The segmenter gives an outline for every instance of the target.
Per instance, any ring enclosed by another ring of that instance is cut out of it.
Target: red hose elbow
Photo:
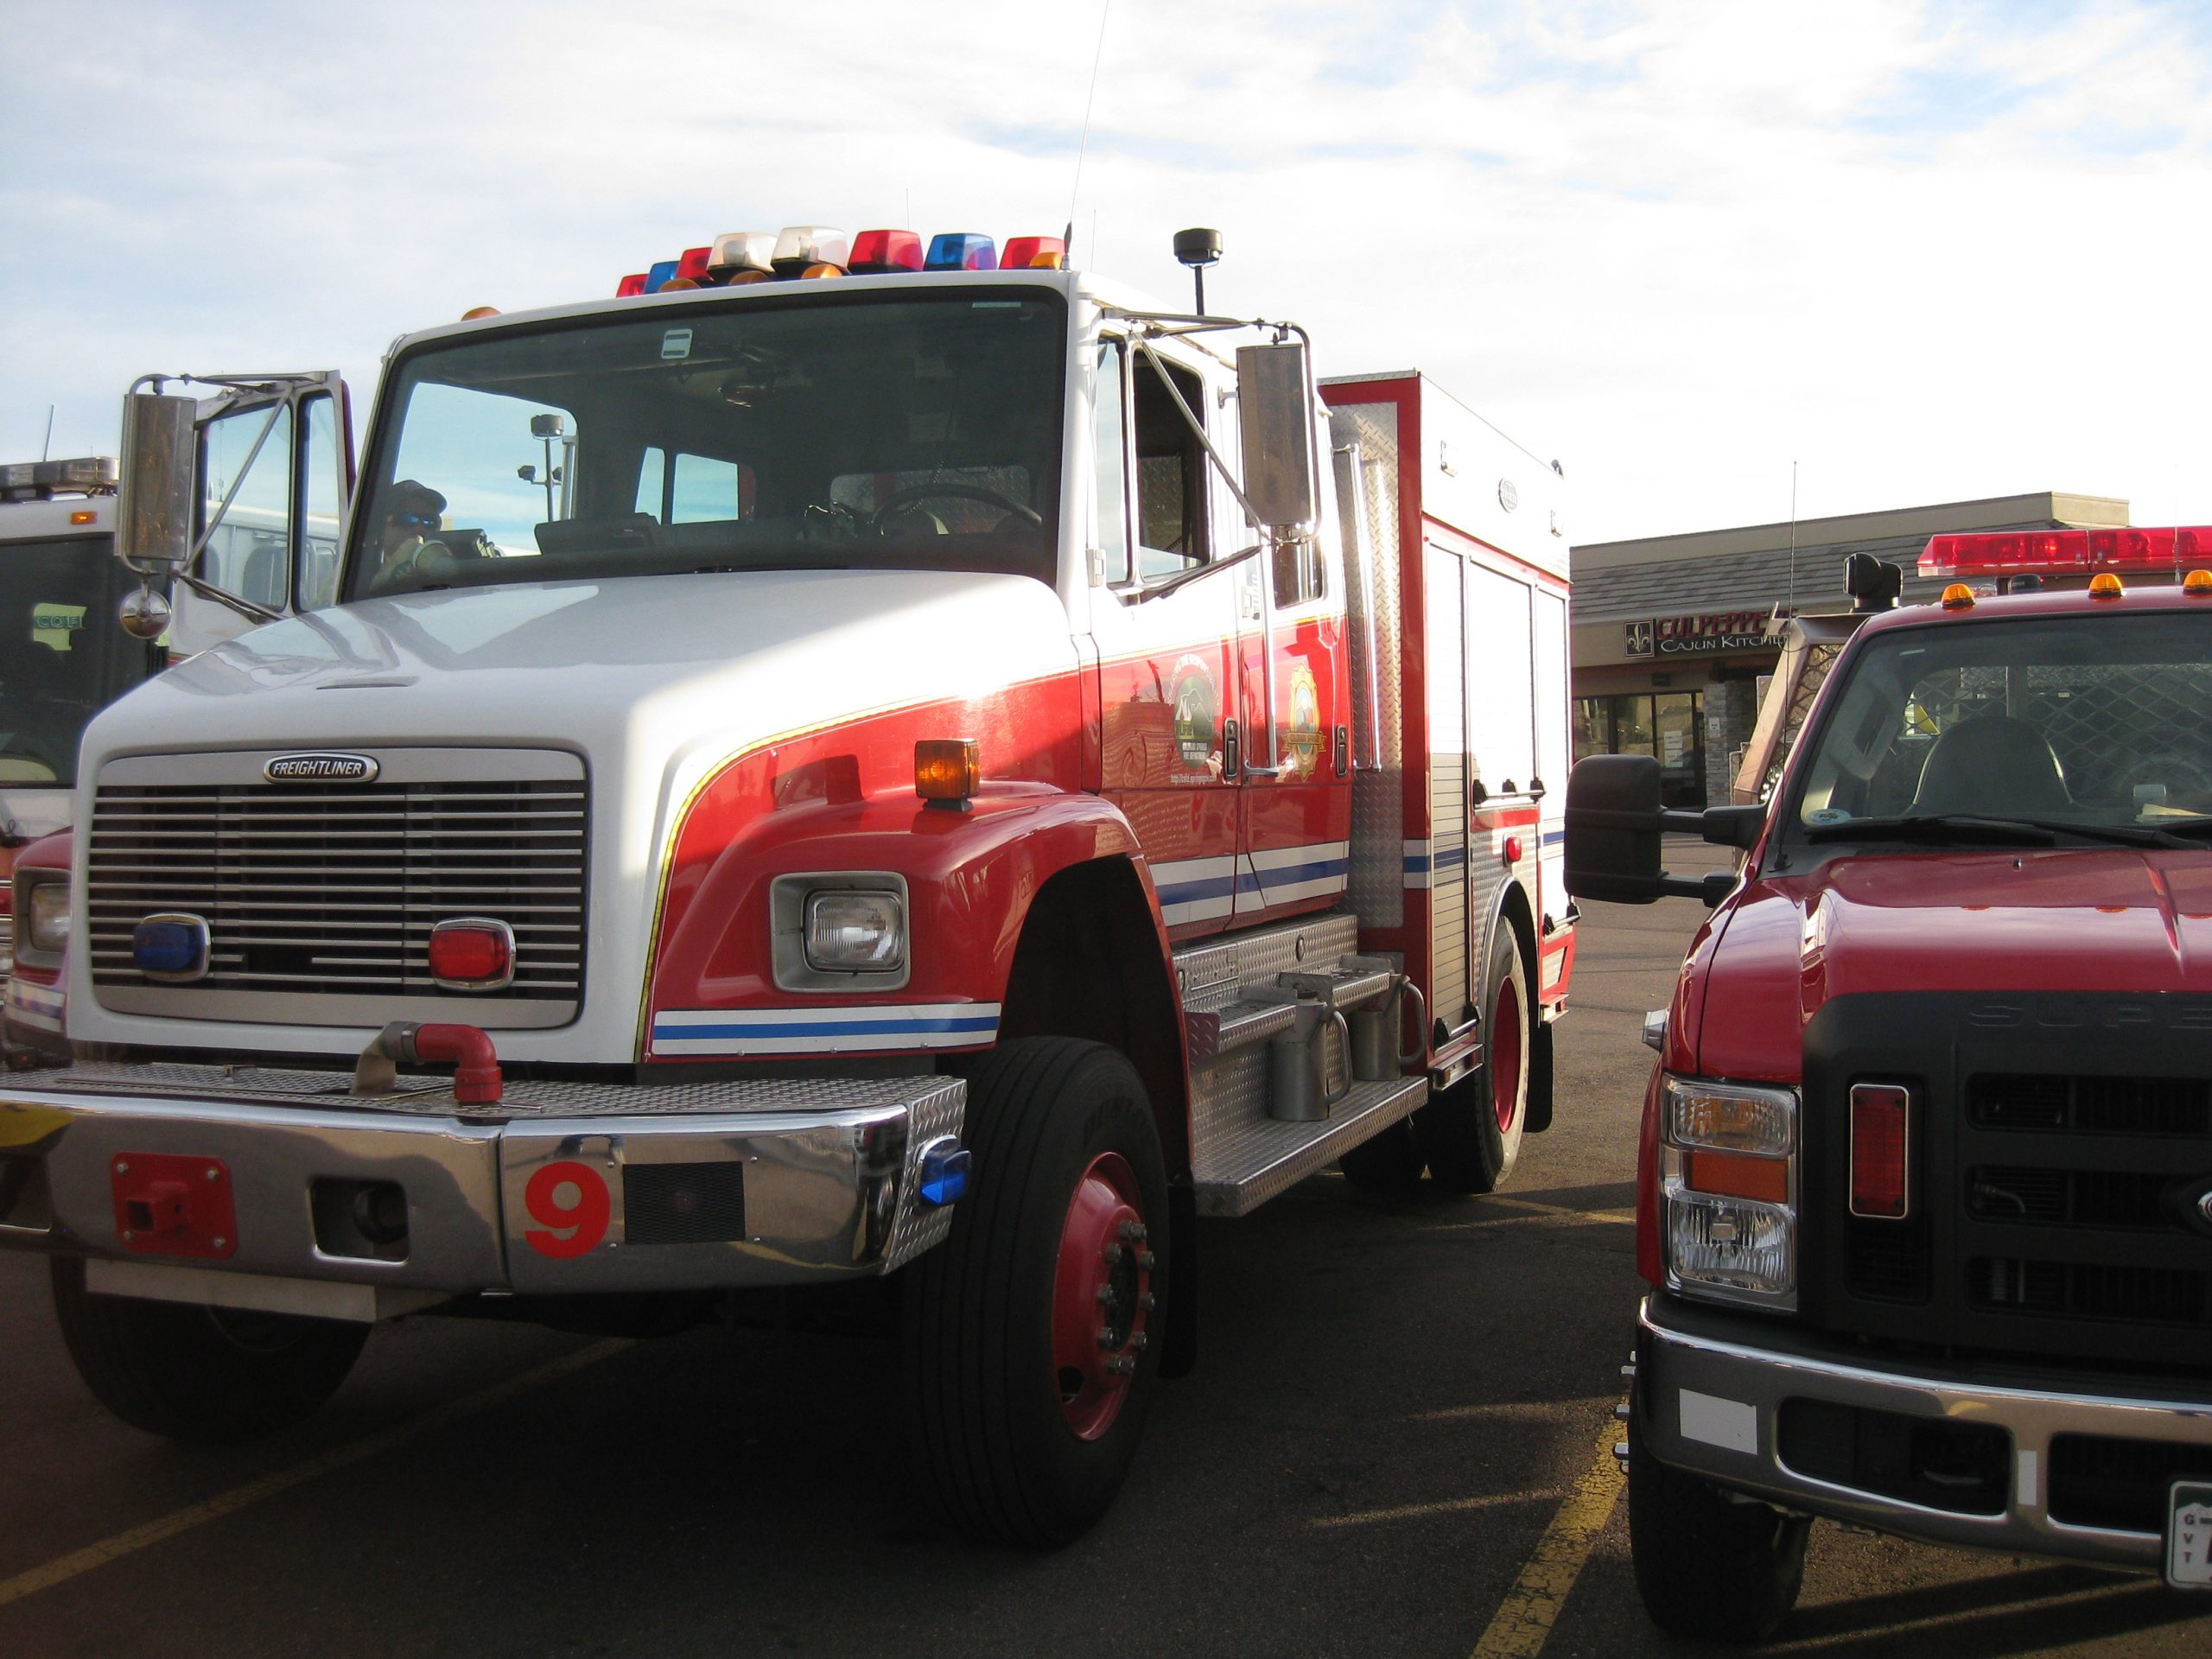
[[[497,1103],[503,1096],[503,1080],[494,1046],[488,1035],[480,1028],[459,1024],[424,1024],[416,1027],[411,1036],[416,1057],[423,1061],[456,1065],[454,1090],[456,1101],[467,1104]]]

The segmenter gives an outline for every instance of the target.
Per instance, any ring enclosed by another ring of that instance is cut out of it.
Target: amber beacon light
[[[915,775],[917,794],[926,802],[962,804],[975,795],[980,779],[979,746],[974,739],[922,740],[916,743]]]

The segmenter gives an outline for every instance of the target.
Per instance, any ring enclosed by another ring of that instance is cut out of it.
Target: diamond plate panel
[[[1217,943],[1211,941],[1179,954],[1175,962],[1185,1007],[1203,1013],[1236,1001],[1249,983],[1272,983],[1278,974],[1330,966],[1357,950],[1357,920],[1351,914],[1338,912]],[[1204,1166],[1214,1148],[1230,1142],[1258,1123],[1275,1122],[1268,1116],[1268,1044],[1262,1042],[1233,1053],[1192,1076],[1191,1092],[1193,1167]],[[1332,1026],[1325,1030],[1323,1068],[1325,1087],[1338,1087],[1344,1076],[1342,1047]]]
[[[931,1141],[946,1135],[959,1135],[964,1122],[965,1083],[944,1078],[947,1086],[914,1103],[910,1114],[904,1176],[900,1188],[901,1209],[883,1267],[887,1274],[944,1241],[951,1225],[953,1207],[923,1204],[918,1192],[920,1154]]]
[[[1262,1116],[1246,1122],[1208,1149],[1206,1157],[1193,1168],[1198,1213],[1216,1217],[1241,1217],[1319,1170],[1348,1149],[1420,1107],[1427,1098],[1427,1078],[1418,1077],[1357,1084],[1322,1122],[1283,1122]]]
[[[1356,456],[1364,517],[1363,537],[1346,537],[1356,749],[1368,729],[1368,643],[1371,627],[1375,645],[1375,715],[1380,751],[1374,766],[1354,772],[1348,896],[1355,912],[1370,925],[1396,927],[1403,924],[1405,899],[1402,859],[1403,638],[1400,574],[1397,406],[1386,404],[1342,406],[1331,411],[1332,443]]]
[[[663,1084],[552,1081],[512,1082],[497,1105],[462,1105],[454,1099],[448,1078],[402,1077],[393,1095],[356,1096],[350,1093],[351,1071],[183,1065],[80,1064],[71,1068],[23,1075],[21,1084],[47,1095],[89,1094],[293,1106],[307,1109],[464,1117],[493,1121],[536,1118],[804,1112],[904,1106],[914,1111],[945,1095],[964,1101],[964,1084],[936,1075],[861,1078],[756,1078]]]

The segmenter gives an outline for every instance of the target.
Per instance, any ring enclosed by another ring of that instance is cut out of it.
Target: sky
[[[1566,473],[1578,543],[1787,519],[1834,513],[2054,489],[2127,499],[2136,524],[2211,522],[2212,340],[2202,296],[2212,264],[2212,3],[1901,0],[1377,0],[1358,6],[1214,0],[836,0],[836,4],[380,0],[375,6],[0,0],[0,462],[54,455],[113,452],[121,393],[138,374],[343,368],[364,424],[380,357],[395,337],[486,303],[507,311],[611,295],[620,276],[729,231],[804,223],[1050,234],[1073,221],[1076,262],[1179,302],[1189,291],[1170,241],[1186,225],[1219,227],[1226,254],[1207,281],[1211,308],[1303,322],[1324,374],[1417,368]]]

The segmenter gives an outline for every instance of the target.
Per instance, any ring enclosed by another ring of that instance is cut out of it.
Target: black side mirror
[[[1736,884],[1735,874],[1719,871],[1697,879],[1671,877],[1661,867],[1662,834],[1669,830],[1698,834],[1709,842],[1748,849],[1757,844],[1766,811],[1760,806],[1714,808],[1700,813],[1667,811],[1660,804],[1661,767],[1655,757],[1642,755],[1595,755],[1577,763],[1570,774],[1567,807],[1566,886],[1573,897],[1644,905],[1663,896],[1690,896],[1714,907]]]

